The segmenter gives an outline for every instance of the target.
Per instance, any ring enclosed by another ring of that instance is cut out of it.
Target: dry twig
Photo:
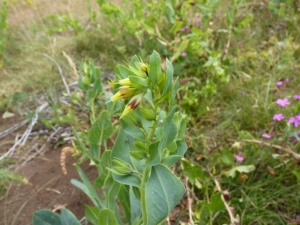
[[[207,170],[208,172],[211,177],[214,181],[217,189],[221,194],[221,199],[224,204],[230,218],[230,225],[239,225],[240,223],[238,215],[236,218],[233,214],[231,209],[230,208],[223,195],[223,192],[219,183],[217,179],[213,176],[209,170],[208,168]]]
[[[60,76],[61,76],[63,83],[66,89],[67,94],[70,95],[70,91],[67,83],[63,75],[63,74],[62,70],[60,66],[53,58],[48,55],[44,53],[43,55],[50,60],[55,63],[58,68]]]

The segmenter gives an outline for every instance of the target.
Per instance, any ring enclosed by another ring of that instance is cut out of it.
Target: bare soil
[[[87,196],[80,190],[70,183],[71,178],[80,180],[78,174],[73,165],[75,160],[71,155],[67,155],[66,162],[67,175],[63,175],[60,164],[61,147],[59,148],[50,148],[42,155],[29,162],[17,172],[24,175],[24,176],[28,182],[27,184],[9,184],[6,195],[0,197],[0,225],[27,225],[31,224],[32,216],[35,211],[44,208],[53,210],[62,207],[64,207],[72,211],[77,218],[80,219],[84,217],[84,204],[92,205]],[[5,140],[0,140],[0,152],[3,153],[13,142],[16,134],[21,131],[17,131],[6,137]],[[89,165],[89,162],[84,162],[81,167],[92,181],[97,177],[97,172],[96,168]],[[16,121],[18,119],[0,119],[0,131],[2,130],[10,124],[16,124],[12,120]],[[3,144],[3,141],[10,142],[10,144]]]

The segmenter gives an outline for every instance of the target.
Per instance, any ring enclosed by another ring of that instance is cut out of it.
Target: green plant
[[[173,82],[174,69],[170,61],[166,59],[166,71],[161,70],[161,59],[158,53],[154,51],[150,57],[149,64],[145,63],[135,55],[128,66],[118,65],[116,69],[116,82],[110,83],[114,88],[118,88],[118,92],[111,96],[106,92],[106,98],[111,100],[107,103],[107,110],[102,109],[100,116],[95,105],[97,100],[103,93],[100,71],[90,60],[89,64],[84,64],[82,68],[84,76],[80,76],[79,87],[83,90],[87,91],[88,103],[91,113],[90,117],[91,129],[80,136],[74,131],[76,139],[76,148],[92,161],[99,169],[99,176],[95,183],[95,187],[103,189],[103,195],[99,196],[93,186],[78,165],[76,167],[83,182],[72,180],[73,184],[85,192],[91,199],[95,206],[86,206],[85,210],[87,219],[94,224],[103,224],[102,217],[106,216],[110,220],[109,224],[146,224],[151,225],[162,224],[180,200],[185,192],[184,186],[179,179],[170,169],[184,154],[187,148],[184,138],[186,123],[183,116],[178,110],[175,99],[178,87],[178,78]],[[111,149],[105,144],[107,139],[114,133],[113,123],[120,126],[115,144]],[[117,101],[125,99],[125,106]],[[105,147],[105,151],[101,153],[101,146]],[[120,120],[114,117],[120,114]],[[115,121],[111,121],[112,115]],[[35,218],[40,211],[33,216]]]
[[[3,65],[3,58],[5,53],[7,30],[7,24],[8,10],[7,1],[5,0],[1,3],[0,16],[0,69]]]

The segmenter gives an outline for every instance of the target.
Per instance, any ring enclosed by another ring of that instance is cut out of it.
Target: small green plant
[[[103,189],[103,195],[99,196],[94,187],[79,166],[76,166],[82,181],[72,180],[73,184],[85,192],[91,199],[95,206],[85,206],[86,218],[93,224],[143,224],[152,225],[163,224],[166,219],[185,193],[184,185],[170,169],[184,154],[187,148],[184,138],[186,123],[183,116],[178,110],[176,102],[176,94],[179,86],[178,79],[173,80],[174,69],[170,61],[166,58],[166,71],[161,70],[161,56],[155,50],[150,57],[149,64],[145,63],[135,55],[127,66],[121,65],[116,66],[116,81],[110,84],[118,90],[113,96],[103,92],[100,70],[91,62],[82,66],[84,76],[80,76],[79,87],[86,91],[89,100],[87,105],[90,109],[91,113],[90,117],[91,129],[79,137],[75,130],[76,144],[75,148],[91,161],[99,170],[99,176],[96,180],[95,187]],[[95,104],[104,93],[107,100],[107,110],[101,110],[100,115]],[[106,141],[114,132],[114,128],[119,125],[117,139],[112,148],[106,145]],[[37,218],[42,212],[44,222],[49,221],[53,213],[45,211],[39,211],[34,214],[33,221],[37,225]],[[125,104],[120,104],[119,100],[123,100]],[[100,151],[103,146],[104,152]]]
[[[68,31],[71,31],[77,33],[83,31],[83,27],[80,25],[79,21],[69,17],[65,15],[59,15],[53,14],[48,17],[48,18],[53,24],[48,30],[47,32],[51,34],[56,33],[60,33]]]
[[[0,68],[2,67],[3,63],[3,58],[5,53],[6,41],[7,24],[8,10],[7,2],[8,1],[4,0],[1,5],[0,12]]]

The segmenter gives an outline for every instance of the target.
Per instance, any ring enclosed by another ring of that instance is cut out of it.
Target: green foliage
[[[48,15],[48,19],[52,24],[48,30],[47,32],[51,34],[56,33],[60,33],[68,31],[71,31],[77,33],[83,31],[83,27],[80,25],[79,21],[73,19],[65,15],[59,15],[53,14],[49,16]]]
[[[2,67],[3,63],[3,59],[5,52],[6,45],[7,31],[7,22],[8,12],[8,8],[7,4],[8,4],[6,0],[5,0],[1,3],[0,14],[0,68]]]
[[[49,224],[50,225],[70,225],[68,224],[76,225],[80,225],[80,223],[74,215],[67,209],[63,208],[61,209],[61,213],[60,215],[53,212],[49,210],[43,209],[40,210],[34,213],[33,218],[33,225]]]
[[[184,155],[187,148],[184,138],[184,134],[186,126],[183,115],[177,109],[175,99],[178,87],[177,80],[173,81],[174,70],[171,62],[167,60],[167,68],[164,72],[161,67],[161,56],[154,50],[150,57],[149,64],[145,63],[135,55],[128,66],[117,66],[116,83],[111,85],[118,90],[110,99],[107,105],[109,110],[102,109],[99,115],[95,111],[96,100],[104,95],[102,86],[100,70],[94,66],[93,60],[83,64],[78,86],[86,93],[91,113],[91,128],[86,132],[87,138],[80,136],[74,131],[78,149],[98,167],[100,175],[96,182],[97,187],[104,189],[104,194],[100,197],[95,188],[79,166],[76,166],[82,181],[74,180],[70,181],[89,196],[95,207],[86,206],[87,219],[94,224],[121,224],[125,223],[134,224],[160,224],[164,222],[186,192],[184,186],[176,175],[169,168]],[[110,118],[118,113],[122,111],[119,124],[118,136],[112,150],[107,148],[106,141],[113,133],[113,126]],[[115,108],[117,100],[124,100],[126,104]],[[46,216],[41,219],[55,217],[46,211],[42,211]],[[122,217],[121,211],[125,211],[126,219]],[[123,209],[117,204],[116,199],[121,203]],[[143,107],[143,113],[140,112],[139,107]],[[101,155],[101,147],[104,147],[104,151]],[[142,114],[147,114],[146,118]],[[39,215],[39,211],[35,214]]]

